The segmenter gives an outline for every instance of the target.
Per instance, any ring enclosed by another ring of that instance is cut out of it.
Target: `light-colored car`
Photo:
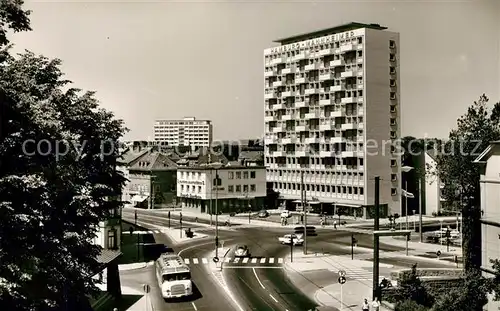
[[[241,245],[243,246],[237,246],[236,250],[235,251],[235,257],[250,257],[250,255],[249,248],[245,245]]]
[[[291,217],[291,214],[289,210],[285,210],[281,212],[280,217],[283,218],[287,218]]]
[[[280,243],[284,245],[287,244],[291,244],[293,240],[293,245],[303,245],[304,241],[303,236],[302,234],[296,234],[298,235],[292,234],[287,234],[282,237],[279,237],[278,239]]]
[[[269,216],[269,213],[265,210],[261,210],[260,212],[259,210],[258,217],[261,218],[265,218]]]

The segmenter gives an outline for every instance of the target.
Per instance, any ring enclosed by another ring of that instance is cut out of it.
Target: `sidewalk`
[[[141,262],[126,264],[120,264],[118,267],[120,272],[121,271],[127,271],[145,268],[148,266],[154,265],[154,262],[152,261],[148,262]]]
[[[373,263],[362,260],[353,260],[338,256],[325,256],[305,255],[300,252],[293,253],[293,262],[290,262],[290,256],[286,261],[284,270],[291,282],[306,295],[313,299],[319,304],[345,310],[360,310],[364,298],[367,298],[371,303],[372,291],[372,267]],[[388,277],[393,266],[380,263],[380,275]],[[337,282],[339,270],[345,270],[347,282],[342,285]],[[385,306],[381,306],[380,310],[391,310]],[[342,296],[340,295],[342,286]]]
[[[208,235],[201,233],[195,231],[197,230],[193,230],[193,237],[191,238],[186,237],[185,230],[190,227],[187,226],[181,230],[181,229],[166,228],[166,227],[149,223],[146,221],[138,220],[137,224],[142,226],[147,227],[151,230],[157,230],[166,235],[171,239],[174,244],[180,244],[189,241],[197,240],[199,239],[208,237]],[[128,232],[123,232],[123,234],[128,234]]]
[[[446,245],[435,244],[422,242],[416,242],[414,237],[412,235],[412,240],[407,242],[405,239],[399,239],[392,237],[380,237],[380,243],[383,243],[401,247],[406,247],[406,243],[408,243],[408,248],[417,251],[428,253],[428,252],[437,253],[438,250],[442,253],[441,258],[448,257],[454,257],[455,255],[462,258],[462,249],[459,247],[450,245],[448,253]]]

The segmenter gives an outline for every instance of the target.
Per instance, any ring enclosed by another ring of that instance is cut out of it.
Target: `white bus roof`
[[[190,270],[189,266],[184,263],[183,258],[176,254],[161,254],[159,258],[158,257],[158,261],[162,270],[162,273],[166,274],[179,273],[190,272]]]

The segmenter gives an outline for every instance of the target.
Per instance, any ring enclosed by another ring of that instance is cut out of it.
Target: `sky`
[[[400,33],[402,134],[420,137],[445,137],[469,105],[484,92],[493,101],[500,101],[500,1],[493,0],[457,1],[209,1],[75,1],[25,0],[26,7],[32,10],[32,32],[18,33],[11,37],[18,51],[27,49],[39,54],[63,60],[63,70],[76,87],[86,90],[94,90],[103,107],[114,112],[130,130],[124,138],[136,140],[151,139],[154,119],[180,119],[186,116],[212,120],[214,127],[214,138],[232,140],[262,137],[264,130],[263,49],[276,45],[275,39],[352,22],[378,23]]]

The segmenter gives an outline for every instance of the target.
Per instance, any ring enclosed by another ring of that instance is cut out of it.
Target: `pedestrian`
[[[365,297],[364,302],[362,306],[362,311],[369,311],[369,306],[368,301]]]
[[[334,229],[337,229],[337,224],[336,220],[333,221]]]
[[[378,299],[376,296],[372,303],[373,311],[379,311],[380,303],[379,305]]]

